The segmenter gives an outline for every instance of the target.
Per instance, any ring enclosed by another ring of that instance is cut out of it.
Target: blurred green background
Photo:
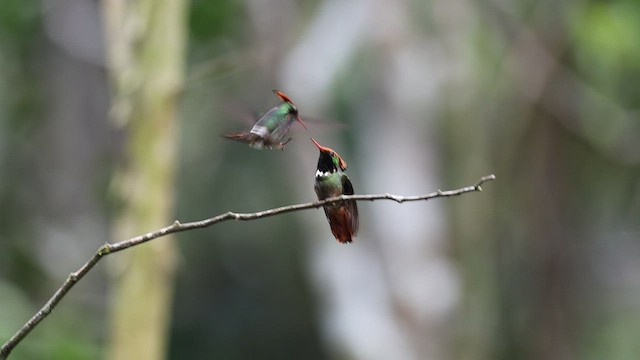
[[[231,210],[247,212],[314,200],[313,181],[318,152],[298,125],[286,151],[260,151],[220,138],[221,134],[249,128],[245,120],[252,111],[263,113],[279,102],[270,89],[283,89],[297,104],[315,139],[339,152],[347,162],[356,193],[419,194],[474,184],[481,176],[495,173],[498,180],[485,185],[484,192],[424,203],[360,203],[360,233],[355,243],[341,246],[332,237],[322,211],[312,210],[249,222],[230,222],[156,241],[175,241],[177,259],[164,358],[178,359],[632,359],[640,354],[640,149],[640,4],[637,0],[497,1],[327,0],[193,0],[187,3],[183,81],[178,95],[176,180],[174,217],[183,221],[199,220]],[[113,221],[121,207],[112,190],[114,171],[126,158],[127,127],[114,121],[103,12],[105,1],[71,0],[2,0],[0,10],[0,343],[9,338],[100,245],[113,239]],[[101,262],[13,352],[14,359],[109,359],[112,273],[119,273],[118,253]]]

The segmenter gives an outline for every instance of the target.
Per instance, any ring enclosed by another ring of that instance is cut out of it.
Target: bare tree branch
[[[163,228],[125,240],[114,243],[108,243],[100,247],[86,263],[76,271],[71,273],[68,277],[40,310],[35,314],[6,342],[0,348],[0,360],[6,360],[12,351],[43,319],[47,317],[69,290],[82,278],[105,256],[146,242],[169,234],[208,227],[217,223],[229,220],[235,220],[246,221],[275,216],[280,214],[321,207],[328,204],[348,200],[364,201],[391,200],[399,203],[417,201],[429,200],[437,198],[452,197],[472,192],[482,191],[481,185],[489,181],[495,180],[494,174],[483,177],[473,185],[453,190],[444,191],[438,190],[429,194],[410,196],[401,196],[388,194],[344,195],[319,201],[280,207],[252,213],[236,213],[230,211],[214,217],[203,220],[183,223],[177,220],[172,224]]]

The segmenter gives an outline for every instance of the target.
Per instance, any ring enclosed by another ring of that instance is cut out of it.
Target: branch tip
[[[482,191],[481,186],[482,185],[486,182],[495,180],[496,178],[497,177],[493,174],[489,174],[491,175],[483,176],[474,186],[474,187],[476,190],[477,191]]]

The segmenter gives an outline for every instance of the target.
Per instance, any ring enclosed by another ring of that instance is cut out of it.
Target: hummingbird
[[[344,172],[347,167],[346,162],[333,149],[321,146],[315,139],[310,138],[320,152],[315,177],[315,182],[314,189],[319,200],[323,200],[329,198],[342,195],[354,195],[354,190],[351,182]],[[334,203],[323,206],[325,214],[329,222],[332,233],[339,243],[351,243],[358,231],[359,223],[357,203],[354,199],[342,202]]]
[[[249,144],[249,146],[256,149],[275,148],[280,150],[284,150],[285,146],[292,139],[287,137],[290,128],[297,120],[305,129],[309,130],[300,117],[298,112],[298,108],[288,96],[279,90],[272,90],[283,102],[279,105],[271,109],[255,123],[251,130],[247,132],[224,134],[225,138]]]

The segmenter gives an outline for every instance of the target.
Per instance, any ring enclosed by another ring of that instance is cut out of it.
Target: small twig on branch
[[[385,200],[391,200],[399,203],[415,201],[424,201],[438,198],[458,196],[470,192],[482,191],[481,185],[489,181],[495,180],[495,175],[489,175],[481,178],[476,184],[454,190],[443,191],[439,190],[428,194],[412,196],[401,196],[389,194],[344,195],[319,201],[280,207],[252,213],[242,213],[228,212],[205,220],[183,223],[177,220],[173,224],[152,232],[114,243],[108,243],[100,247],[86,263],[76,271],[72,272],[42,308],[35,314],[6,342],[0,348],[0,360],[6,360],[13,349],[46,317],[73,286],[83,277],[105,256],[146,242],[170,234],[195,229],[208,227],[217,223],[229,220],[235,220],[248,221],[306,209],[318,208],[325,205],[346,200],[366,201]]]

